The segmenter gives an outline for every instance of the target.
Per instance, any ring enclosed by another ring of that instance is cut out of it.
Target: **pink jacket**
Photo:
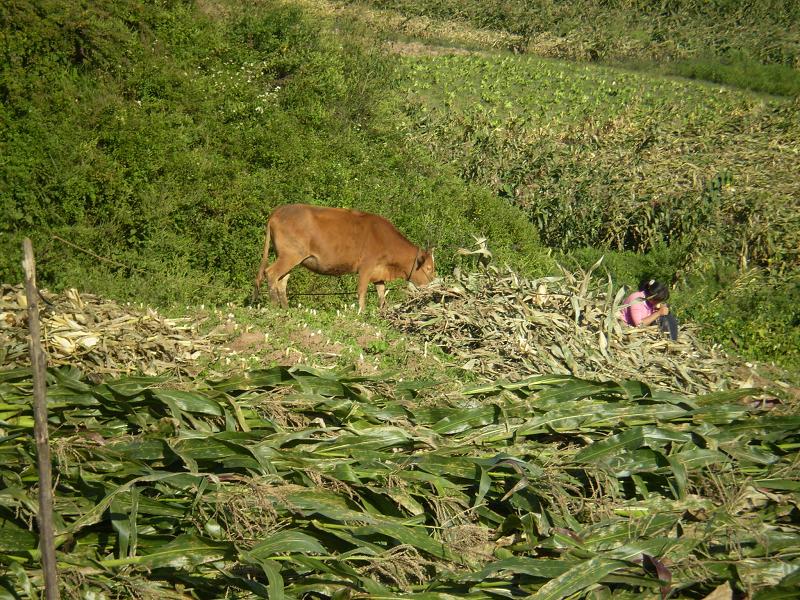
[[[624,304],[631,305],[622,309],[619,314],[619,318],[631,326],[638,326],[643,319],[655,312],[655,309],[650,306],[646,301],[645,292],[638,291],[631,294],[624,300]]]

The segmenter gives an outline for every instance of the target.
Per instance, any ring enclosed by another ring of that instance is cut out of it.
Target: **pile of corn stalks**
[[[58,295],[52,295],[43,290],[42,296],[47,302],[40,302],[40,315],[44,347],[48,355],[48,365],[75,365],[87,373],[102,375],[139,372],[148,375],[185,372],[202,353],[212,353],[213,345],[211,337],[202,335],[196,330],[196,325],[186,318],[165,318],[150,308],[140,310],[89,294],[80,294],[74,289],[69,289]],[[11,368],[29,364],[27,340],[27,302],[23,286],[4,285],[0,289],[0,368]]]
[[[563,270],[563,276],[528,279],[513,272],[492,266],[469,272],[456,269],[452,277],[417,291],[389,311],[388,317],[398,329],[419,334],[458,360],[464,369],[471,370],[483,377],[517,379],[536,374],[569,374],[583,378],[610,380],[639,379],[665,389],[682,392],[702,393],[738,386],[737,373],[742,373],[744,365],[715,348],[706,346],[697,339],[691,326],[683,324],[678,341],[672,341],[654,328],[630,328],[617,319],[627,292],[612,285],[611,281],[592,276],[599,262],[586,272],[571,273]]]

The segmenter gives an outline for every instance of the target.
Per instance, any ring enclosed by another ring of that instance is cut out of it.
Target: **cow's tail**
[[[254,304],[259,301],[261,285],[265,276],[269,261],[269,254],[271,238],[271,231],[270,222],[268,221],[265,227],[265,241],[262,259],[257,272],[254,289],[251,300],[251,304]]]

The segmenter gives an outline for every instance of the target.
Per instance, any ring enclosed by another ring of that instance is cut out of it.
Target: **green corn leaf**
[[[615,571],[626,567],[627,563],[622,561],[596,557],[571,567],[568,571],[549,581],[531,596],[532,600],[560,600],[580,591],[588,588],[598,583],[607,575]]]
[[[688,475],[686,467],[683,462],[674,456],[668,456],[667,459],[669,462],[673,475],[673,479],[670,485],[674,482],[673,494],[676,499],[682,499],[686,497],[688,482]]]
[[[6,563],[10,572],[16,581],[15,582],[11,589],[25,594],[30,600],[34,600],[39,597],[35,590],[33,585],[27,573],[23,567],[13,559],[11,559]],[[17,596],[8,596],[16,600]]]
[[[275,561],[268,560],[264,560],[259,563],[268,579],[268,594],[270,600],[282,600],[285,598],[284,591],[284,581],[281,575],[281,565]]]
[[[453,414],[442,419],[432,426],[433,431],[441,435],[450,435],[462,432],[466,430],[493,423],[496,419],[496,408],[491,405],[470,409],[453,411]]]
[[[620,451],[627,450],[631,450],[641,447],[644,441],[644,433],[641,427],[634,427],[620,434],[613,435],[603,440],[594,443],[580,450],[572,459],[577,463],[586,463],[602,461],[616,456]]]
[[[57,532],[61,542],[65,541],[63,535],[74,535],[79,531],[85,527],[95,524],[101,520],[102,516],[116,498],[123,494],[128,493],[132,486],[142,483],[152,483],[172,478],[183,477],[186,475],[182,473],[161,472],[163,473],[156,473],[136,478],[116,488],[105,496],[102,500],[73,522],[67,525],[63,531]]]
[[[800,481],[796,480],[776,478],[775,479],[761,478],[753,481],[753,485],[758,488],[762,488],[776,490],[782,490],[800,492]]]
[[[473,505],[474,506],[480,505],[487,493],[491,484],[491,480],[486,469],[480,465],[476,465],[476,467],[479,472],[479,484],[477,493]]]
[[[687,471],[693,470],[712,465],[719,465],[727,463],[731,461],[721,452],[714,450],[695,448],[682,451],[671,456],[676,460],[683,464]]]
[[[222,407],[215,401],[198,393],[194,393],[178,390],[160,389],[152,392],[152,396],[168,405],[177,407],[179,410],[194,413],[216,416],[222,416],[223,412]]]
[[[190,534],[186,534],[177,537],[167,543],[159,545],[147,552],[134,557],[99,561],[102,566],[109,568],[130,565],[149,568],[160,568],[169,567],[175,569],[190,569],[199,565],[225,560],[231,560],[235,554],[235,550],[231,544],[220,542],[211,542]]]
[[[465,581],[484,581],[492,577],[507,577],[512,574],[522,574],[541,579],[552,580],[562,575],[581,562],[576,560],[555,560],[555,559],[515,557],[492,562],[480,570],[464,578]]]
[[[277,554],[310,553],[323,554],[327,553],[324,547],[320,544],[318,540],[302,532],[289,530],[287,531],[280,531],[270,535],[268,538],[255,545],[252,549],[242,554],[243,557],[250,561],[260,562]]]
[[[33,533],[19,526],[12,520],[4,519],[0,521],[0,553],[7,554],[20,555],[37,547],[39,541],[37,536]]]

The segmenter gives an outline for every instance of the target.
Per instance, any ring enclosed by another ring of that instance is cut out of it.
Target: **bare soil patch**
[[[386,48],[392,53],[409,56],[432,56],[455,55],[465,55],[474,54],[475,52],[467,49],[449,46],[442,46],[425,44],[418,42],[412,42],[394,41],[386,43]]]
[[[230,350],[236,352],[245,352],[254,351],[256,352],[266,347],[267,343],[263,332],[255,331],[244,333],[227,345]]]

